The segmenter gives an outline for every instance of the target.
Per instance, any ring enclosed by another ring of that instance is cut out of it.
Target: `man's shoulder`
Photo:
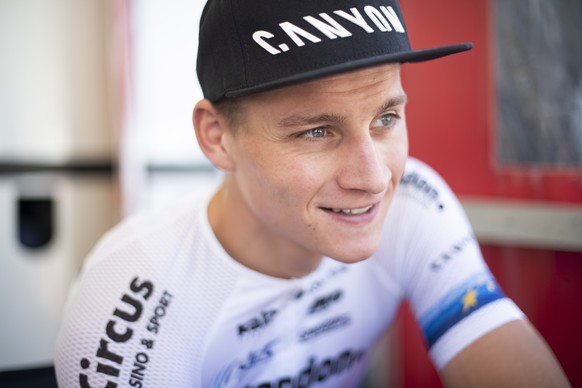
[[[163,386],[161,381],[176,375],[180,386],[194,385],[190,371],[194,361],[189,359],[193,349],[199,349],[204,345],[205,335],[216,319],[216,311],[231,294],[223,288],[236,283],[223,267],[221,260],[213,260],[212,251],[205,246],[204,222],[206,214],[206,198],[196,196],[167,206],[130,216],[105,235],[88,258],[70,293],[57,347],[55,362],[60,384],[64,386],[76,385],[81,377],[89,378],[103,387],[108,382],[98,379],[107,377],[111,382],[131,381],[136,366],[144,373],[155,386]],[[99,368],[104,361],[112,365],[113,374],[103,375]],[[216,279],[227,278],[221,285]],[[147,363],[147,369],[140,368]]]
[[[426,163],[413,157],[408,157],[405,170],[399,184],[396,194],[396,201],[412,201],[421,205],[425,208],[434,210],[441,211],[446,207],[446,203],[454,197],[448,185],[438,172]]]
[[[446,184],[442,176],[431,166],[425,162],[414,157],[408,157],[406,163],[405,170],[401,179],[401,185],[407,187],[426,188],[427,183],[437,186],[446,185]]]
[[[148,253],[160,253],[164,250],[173,250],[178,242],[183,239],[199,222],[203,217],[207,202],[207,197],[192,196],[173,203],[152,209],[144,210],[129,216],[103,235],[87,258],[86,268],[105,258],[135,252],[144,260],[152,255]]]

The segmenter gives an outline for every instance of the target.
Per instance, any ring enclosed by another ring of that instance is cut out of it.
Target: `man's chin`
[[[379,244],[376,244],[367,249],[357,249],[352,251],[348,250],[344,250],[341,252],[333,252],[333,255],[327,255],[337,261],[347,264],[351,264],[363,261],[368,259],[375,253],[377,249]]]
[[[339,257],[337,258],[332,258],[335,260],[342,263],[347,264],[353,264],[364,261],[370,258],[371,255],[369,255],[364,257],[348,258]]]

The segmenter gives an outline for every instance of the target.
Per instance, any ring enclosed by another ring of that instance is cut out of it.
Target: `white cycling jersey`
[[[424,334],[432,358],[437,368],[441,368],[462,349],[493,328],[523,316],[520,310],[502,294],[483,261],[475,238],[459,203],[442,179],[422,162],[410,159],[388,214],[380,248],[370,259],[349,266],[325,257],[315,272],[302,278],[292,279],[273,278],[246,268],[231,258],[222,248],[209,225],[207,213],[208,198],[184,202],[161,212],[133,217],[107,234],[90,255],[73,290],[59,338],[55,363],[59,385],[63,387],[309,387],[354,387],[361,380],[376,342],[390,325],[401,302],[408,300]]]

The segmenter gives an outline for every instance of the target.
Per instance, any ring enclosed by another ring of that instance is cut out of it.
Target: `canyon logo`
[[[405,33],[404,26],[394,9],[390,6],[384,6],[376,7],[368,5],[363,7],[363,12],[354,7],[348,11],[342,10],[336,10],[332,12],[333,16],[326,12],[319,13],[319,19],[313,16],[304,16],[303,20],[308,23],[285,21],[278,24],[282,31],[273,32],[262,30],[255,31],[252,35],[253,41],[269,53],[275,55],[290,51],[294,47],[304,47],[307,41],[311,44],[321,43],[324,39],[350,38],[353,34],[352,29],[361,29],[370,34],[378,32],[384,33],[389,32]],[[282,39],[278,36],[283,34],[293,42],[294,46],[284,38]],[[300,23],[304,24],[309,30],[299,27]],[[273,43],[278,40],[279,44]]]

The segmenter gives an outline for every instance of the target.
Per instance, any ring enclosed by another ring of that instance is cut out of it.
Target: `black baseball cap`
[[[248,95],[343,72],[386,63],[422,62],[472,49],[471,42],[418,50],[411,49],[401,9],[395,0],[208,0],[203,11],[200,22],[197,72],[204,96],[214,103],[222,99]]]

